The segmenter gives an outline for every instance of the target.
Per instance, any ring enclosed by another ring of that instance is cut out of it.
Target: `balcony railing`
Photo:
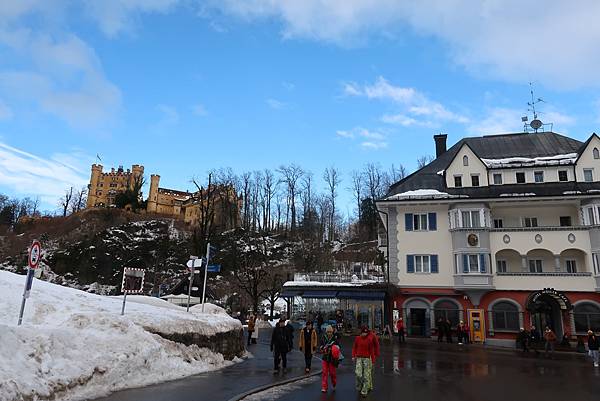
[[[548,231],[583,231],[588,230],[594,226],[539,226],[537,227],[515,227],[493,228],[490,229],[491,232],[525,232]]]
[[[569,277],[588,277],[592,276],[592,272],[579,272],[575,273],[563,272],[540,272],[542,273],[534,272],[497,272],[496,275],[501,276],[546,276]]]
[[[385,281],[385,277],[383,273],[367,273],[367,274],[339,272],[326,272],[322,273],[294,273],[294,281],[311,281],[327,283],[329,282],[346,283],[365,281],[372,281],[380,283]]]

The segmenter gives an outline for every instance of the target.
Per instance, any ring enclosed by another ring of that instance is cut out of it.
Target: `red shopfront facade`
[[[517,333],[521,327],[530,330],[534,327],[541,333],[546,325],[551,327],[560,339],[566,333],[573,342],[577,336],[584,336],[589,328],[600,332],[600,294],[593,292],[580,292],[558,291],[551,288],[544,288],[534,291],[492,291],[473,294],[451,289],[423,288],[401,288],[392,298],[393,321],[402,316],[409,336],[428,337],[437,335],[437,323],[440,318],[449,320],[454,331],[459,322],[463,321],[470,326],[471,338],[491,345],[514,346]]]

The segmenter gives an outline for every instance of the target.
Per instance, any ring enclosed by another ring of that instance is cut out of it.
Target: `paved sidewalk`
[[[269,349],[270,337],[270,330],[264,329],[260,331],[259,343],[248,347],[253,356],[238,364],[217,371],[209,372],[174,381],[162,383],[141,388],[124,390],[114,393],[107,397],[98,399],[98,401],[188,401],[227,401],[232,397],[258,387],[304,374],[304,357],[296,348],[288,354],[288,370],[286,374],[281,373],[277,375],[273,374],[273,357]],[[315,359],[314,368],[318,366]],[[293,341],[297,344],[296,337]]]

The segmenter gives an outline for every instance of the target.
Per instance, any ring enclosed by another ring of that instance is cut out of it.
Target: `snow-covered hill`
[[[188,346],[167,340],[156,333],[169,334],[196,333],[207,336],[240,329],[240,322],[229,317],[219,308],[208,308],[210,313],[200,313],[198,308],[192,308],[191,312],[158,299],[144,296],[128,296],[125,316],[120,316],[122,299],[92,294],[34,279],[31,296],[27,301],[23,325],[17,326],[18,315],[25,277],[5,271],[0,271],[0,375],[0,401],[51,399],[60,400],[74,400],[94,397],[120,389],[169,380],[221,368],[231,363],[221,355],[195,345]]]

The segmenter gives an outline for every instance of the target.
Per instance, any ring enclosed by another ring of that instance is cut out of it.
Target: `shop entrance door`
[[[416,336],[425,336],[427,328],[426,319],[426,309],[414,308],[410,308],[410,334]]]
[[[544,332],[546,326],[550,327],[559,338],[562,333],[562,326],[561,311],[557,302],[550,297],[542,296],[531,307],[532,315],[532,322],[541,336],[543,336]]]

